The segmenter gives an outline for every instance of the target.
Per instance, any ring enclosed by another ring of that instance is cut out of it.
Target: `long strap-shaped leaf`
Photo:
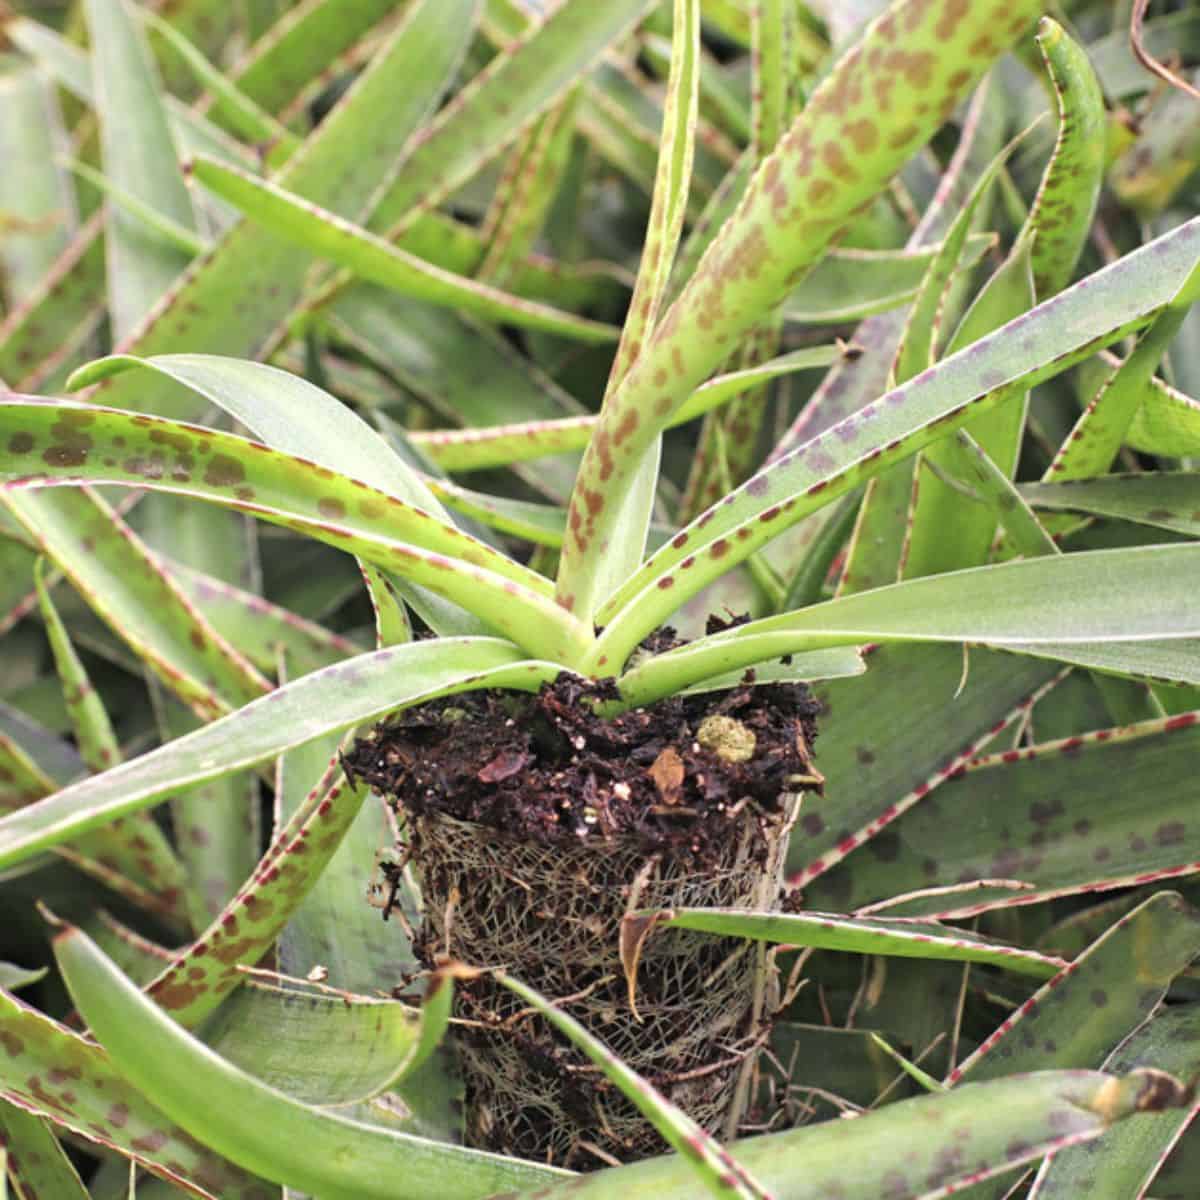
[[[277,235],[350,270],[357,278],[388,287],[430,303],[443,305],[491,319],[590,342],[614,341],[618,333],[613,327],[573,315],[443,270],[393,245],[364,228],[237,167],[204,157],[194,160],[192,172],[201,183]]]
[[[93,407],[14,400],[0,403],[0,427],[6,435],[0,450],[0,476],[14,488],[85,482],[108,482],[197,496],[306,533],[405,576],[472,611],[517,640],[534,639],[543,644],[536,652],[567,662],[578,658],[591,641],[591,634],[547,595],[548,584],[542,577],[427,512],[325,468],[235,436],[185,424]]]
[[[774,1200],[738,1161],[688,1115],[681,1110],[648,1081],[640,1076],[566,1011],[523,983],[502,973],[499,980],[539,1012],[561,1033],[571,1040],[639,1110],[667,1142],[695,1172],[698,1179],[717,1200]]]
[[[1113,643],[1200,638],[1200,609],[1194,597],[1200,573],[1200,544],[1177,544],[1088,552],[1018,561],[922,578],[848,596],[791,613],[761,619],[650,659],[622,676],[620,685],[625,702],[639,706],[712,674],[740,669],[761,661],[827,645],[898,641],[973,641],[1050,657],[1070,656],[1072,644]],[[1194,664],[1181,656],[1179,680],[1191,683]],[[1156,581],[1153,597],[1146,593],[1148,572]]]
[[[850,1120],[833,1120],[789,1132],[735,1141],[729,1148],[765,1189],[788,1200],[878,1200],[892,1196],[910,1200],[936,1200],[1072,1144],[1091,1141],[1134,1112],[1186,1106],[1189,1092],[1177,1081],[1156,1071],[1134,1072],[1121,1078],[1093,1071],[1043,1071],[964,1087],[894,1104]],[[696,1200],[697,1190],[691,1167],[677,1155],[590,1174],[564,1184],[519,1195],[521,1200]]]
[[[652,201],[637,278],[606,390],[606,404],[637,359],[656,324],[681,234],[691,185],[698,115],[700,32],[699,0],[674,0],[672,54]],[[607,555],[598,578],[598,591],[605,596],[619,586],[642,561],[657,488],[661,455],[661,437],[646,447],[613,529],[611,553]],[[605,440],[609,437],[602,414],[598,425]]]
[[[195,1137],[259,1176],[332,1200],[425,1200],[433,1194],[449,1200],[472,1200],[498,1192],[544,1184],[568,1176],[567,1172],[366,1125],[299,1103],[221,1059],[151,1003],[82,930],[68,926],[55,935],[54,944],[60,967],[82,1015],[123,1076]]]
[[[572,450],[584,450],[594,432],[598,418],[591,415],[497,425],[479,425],[459,430],[408,433],[408,440],[445,471],[456,472],[502,466]],[[756,366],[719,375],[701,385],[673,415],[667,426],[671,428],[696,418],[749,389],[792,372],[828,366],[842,358],[843,350],[835,346],[817,346],[794,351]]]
[[[601,426],[583,461],[571,503],[571,535],[564,548],[558,582],[559,598],[587,619],[597,610],[599,571],[630,479],[669,416],[736,345],[737,338],[777,305],[855,212],[874,196],[952,110],[968,86],[1039,8],[1030,0],[1013,0],[1000,27],[993,10],[952,0],[899,0],[872,27],[829,75],[776,148],[756,172],[736,213],[721,229],[677,301],[666,314],[639,359],[605,407]]]
[[[994,406],[1012,398],[1153,320],[1167,306],[1185,301],[1179,290],[1191,278],[1200,250],[1200,219],[1193,220],[1089,277],[895,389],[761,471],[721,504],[702,515],[653,556],[597,616],[606,626],[605,643],[597,651],[617,666],[647,633],[698,590],[798,520],[879,471]]]

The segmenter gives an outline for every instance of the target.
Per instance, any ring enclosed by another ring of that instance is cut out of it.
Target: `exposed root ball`
[[[562,1005],[706,1128],[720,1129],[743,1063],[757,1048],[768,1024],[762,1001],[763,951],[758,945],[675,929],[657,930],[645,942],[636,978],[637,1018],[632,1014],[618,946],[622,918],[632,910],[682,907],[770,907],[777,903],[786,838],[798,806],[793,777],[810,776],[815,704],[800,685],[775,685],[673,699],[605,722],[594,716],[579,681],[565,677],[535,697],[484,692],[415,708],[358,743],[346,767],[395,801],[404,814],[410,850],[421,880],[425,911],[415,949],[426,966],[446,957],[481,967],[501,966]],[[584,1168],[647,1156],[664,1148],[656,1133],[586,1059],[485,975],[459,988],[460,1050],[467,1087],[469,1139],[478,1146]]]

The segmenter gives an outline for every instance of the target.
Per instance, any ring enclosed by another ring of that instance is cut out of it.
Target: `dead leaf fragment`
[[[685,773],[684,764],[677,751],[670,746],[662,750],[648,770],[663,802],[668,805],[676,805],[680,802],[682,785]]]

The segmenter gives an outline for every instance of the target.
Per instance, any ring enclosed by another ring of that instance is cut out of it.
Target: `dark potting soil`
[[[648,848],[687,847],[703,862],[712,840],[725,836],[730,806],[750,803],[769,813],[777,811],[786,792],[799,790],[792,777],[811,775],[808,755],[816,736],[817,703],[803,684],[773,683],[671,698],[606,720],[596,716],[589,701],[611,699],[611,682],[588,682],[565,673],[533,696],[494,691],[443,698],[408,710],[359,741],[343,761],[347,772],[400,803],[414,816],[435,812],[495,829],[524,840],[549,844],[632,835]],[[714,716],[731,718],[754,735],[753,752],[744,762],[728,761],[696,739],[705,721]]]

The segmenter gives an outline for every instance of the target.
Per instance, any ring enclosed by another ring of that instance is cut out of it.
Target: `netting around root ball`
[[[420,866],[425,912],[416,951],[429,966],[442,956],[483,967],[502,967],[558,1003],[703,1126],[716,1133],[725,1121],[744,1060],[755,1051],[766,1028],[761,1000],[763,949],[757,944],[672,928],[656,930],[646,941],[637,974],[637,1020],[630,1008],[617,942],[622,919],[631,908],[772,907],[779,896],[784,848],[799,800],[790,797],[770,814],[748,804],[729,817],[716,857],[701,864],[682,846],[649,849],[635,838],[587,839],[570,845],[534,843],[433,811],[408,819],[413,858]],[[595,1166],[608,1157],[627,1162],[666,1149],[655,1131],[591,1063],[499,983],[485,976],[461,987],[457,1013],[464,1021],[458,1041],[467,1091],[468,1139],[472,1144],[539,1160],[581,1167]]]

